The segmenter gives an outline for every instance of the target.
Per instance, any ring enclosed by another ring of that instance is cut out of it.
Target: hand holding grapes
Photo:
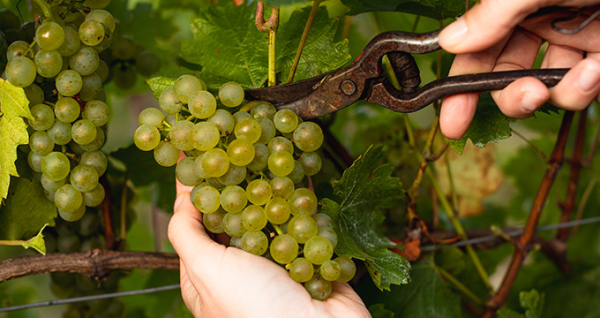
[[[600,20],[595,20],[581,31],[573,35],[563,34],[551,29],[551,21],[558,17],[571,14],[563,12],[524,20],[528,15],[535,12],[542,7],[555,5],[578,7],[589,6],[600,3],[596,0],[545,1],[535,0],[508,1],[504,0],[486,0],[476,5],[457,21],[447,27],[440,35],[440,43],[443,49],[457,54],[450,71],[451,76],[460,74],[527,69],[532,67],[543,39],[549,43],[541,68],[572,68],[558,85],[549,89],[538,80],[528,77],[516,81],[503,90],[491,93],[501,110],[508,116],[518,118],[526,118],[548,100],[559,107],[570,110],[580,110],[588,106],[592,100],[597,99],[600,87]],[[440,126],[443,134],[449,138],[458,139],[465,133],[475,113],[478,95],[473,93],[452,96],[444,99],[440,116]],[[562,22],[560,26],[569,29],[576,28],[585,19],[585,15],[569,22]]]
[[[227,247],[216,242],[209,237],[202,224],[202,216],[189,199],[191,188],[177,182],[177,197],[173,216],[169,225],[169,238],[181,259],[181,288],[184,301],[191,312],[197,317],[369,317],[369,313],[360,298],[347,283],[333,283],[333,291],[326,301],[313,300],[304,287],[291,279],[287,271],[268,259],[251,254],[237,248]],[[222,234],[217,236],[217,242],[227,238]]]

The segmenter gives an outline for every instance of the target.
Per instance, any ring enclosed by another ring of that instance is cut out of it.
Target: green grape
[[[47,130],[48,135],[53,142],[57,145],[65,145],[69,143],[72,139],[71,134],[71,124],[59,121],[55,121],[51,128]]]
[[[72,213],[76,211],[82,206],[83,201],[81,192],[77,191],[73,186],[69,184],[65,184],[56,191],[54,198],[54,202],[57,208],[63,211],[63,212]]]
[[[270,154],[268,161],[268,166],[269,170],[275,175],[281,177],[286,176],[291,173],[294,168],[294,160],[292,156],[293,155],[286,151],[278,151]]]
[[[272,120],[266,117],[259,117],[255,119],[260,125],[261,127],[261,135],[258,141],[259,143],[263,144],[267,144],[274,138],[276,134],[276,130]]]
[[[259,205],[263,205],[267,203],[271,199],[272,193],[271,187],[268,181],[257,179],[252,181],[247,185],[246,190],[246,194],[249,200],[252,204]]]
[[[333,254],[333,247],[330,241],[326,238],[319,236],[313,236],[305,243],[304,248],[304,256],[307,260],[316,265],[320,265],[331,258]]]
[[[105,10],[91,10],[86,17],[86,21],[96,21],[102,23],[107,26],[110,31],[114,32],[116,24],[114,18],[111,13]]]
[[[84,3],[87,6],[92,9],[100,9],[104,8],[110,4],[111,0],[85,0]]]
[[[165,117],[165,121],[170,127],[174,126],[178,119],[179,115],[180,114],[169,114]]]
[[[79,221],[83,216],[84,215],[86,210],[86,206],[82,204],[77,210],[71,213],[58,209],[58,213],[61,218],[66,221],[71,222]]]
[[[328,298],[332,291],[332,286],[331,282],[326,280],[319,276],[317,276],[307,281],[304,285],[305,289],[307,290],[312,298],[323,301]]]
[[[77,94],[81,89],[83,84],[81,76],[79,73],[73,70],[65,70],[60,72],[56,78],[56,83],[55,81],[56,88],[59,93],[64,96],[72,96]]]
[[[29,144],[32,151],[41,155],[45,155],[51,152],[55,145],[48,135],[47,131],[37,131],[31,135],[29,140]]]
[[[105,36],[105,29],[101,22],[93,20],[86,19],[79,27],[79,36],[82,43],[89,46],[95,46],[101,43]]]
[[[31,107],[31,112],[33,119],[29,119],[29,125],[34,129],[39,131],[46,130],[53,126],[55,117],[54,113],[50,107],[44,104],[39,104]]]
[[[311,215],[316,209],[318,204],[318,200],[314,192],[308,189],[304,188],[300,188],[293,191],[287,199],[290,205],[293,215]]]
[[[176,166],[176,177],[179,182],[184,185],[189,186],[194,186],[200,183],[202,179],[198,177],[194,171],[195,162],[195,158],[190,157],[186,157],[179,161]]]
[[[151,52],[147,51],[143,51],[135,55],[135,63],[137,71],[144,77],[148,77],[157,72],[160,68],[160,59],[156,55]]]
[[[245,138],[252,144],[258,141],[261,135],[261,126],[256,120],[252,119],[243,119],[235,125],[234,131],[236,136],[238,139]]]
[[[340,277],[335,281],[343,283],[350,281],[354,276],[356,272],[356,267],[354,263],[350,258],[346,257],[337,257],[334,261],[338,263],[339,264],[341,269],[341,273]]]
[[[298,148],[304,152],[314,152],[322,145],[324,138],[322,130],[318,125],[312,122],[304,122],[299,125],[293,133],[293,137],[294,143]]]
[[[245,111],[238,111],[232,115],[234,119],[234,123],[236,124],[243,119],[249,119],[253,118],[251,114]]]
[[[300,183],[303,179],[305,175],[302,165],[296,160],[294,160],[294,164],[292,172],[291,172],[286,176],[291,179],[294,184]]]
[[[45,196],[48,200],[53,202],[54,201],[55,193],[56,192],[52,192],[50,191],[44,190],[44,194]]]
[[[247,171],[246,167],[242,167],[230,164],[228,169],[226,173],[218,178],[221,183],[225,185],[237,185],[245,181]]]
[[[211,186],[204,186],[206,187],[199,188],[196,192],[194,198],[194,202],[193,202],[195,206],[200,212],[205,213],[212,213],[218,210],[220,206],[220,199],[221,195],[218,190]]]
[[[192,115],[196,117],[201,119],[205,119],[211,117],[215,113],[217,104],[215,98],[210,92],[202,90],[198,90],[191,94],[188,101],[188,107]]]
[[[234,82],[229,82],[222,85],[219,90],[218,93],[220,101],[227,107],[237,107],[243,102],[244,98],[244,91],[241,85]]]
[[[265,234],[261,231],[248,231],[243,234],[241,240],[241,244],[242,250],[259,256],[264,254],[268,248],[268,240]]]
[[[164,117],[163,113],[159,110],[155,108],[146,108],[140,113],[138,119],[138,123],[140,126],[143,125],[148,125],[153,126],[158,128],[162,127],[162,122],[163,124]],[[85,115],[85,110],[84,113]]]
[[[229,159],[227,153],[221,149],[218,148],[214,148],[207,151],[203,156],[202,165],[202,169],[206,172],[207,177],[212,178],[217,178],[223,175],[228,171],[229,165]]]
[[[191,133],[190,137],[189,137],[195,148],[202,151],[207,151],[217,146],[220,139],[220,134],[218,128],[213,124],[209,122],[199,122],[194,125]]]
[[[252,106],[251,111],[251,115],[254,117],[258,116],[263,117],[269,118],[269,119],[273,120],[275,115],[277,111],[275,107],[269,102],[265,101],[260,101],[258,102]]]
[[[254,158],[255,154],[255,149],[253,145],[247,140],[242,138],[234,140],[229,144],[227,148],[227,152],[230,162],[235,165],[240,166],[245,166],[252,162]]]
[[[40,182],[43,188],[48,191],[53,192],[57,191],[59,188],[65,184],[65,179],[64,179],[57,181],[53,181],[49,179],[43,174],[42,174],[40,178]]]
[[[133,68],[125,64],[115,65],[113,68],[113,78],[115,85],[119,88],[123,90],[127,90],[133,87],[137,80],[137,74]]]
[[[239,249],[241,249],[241,237],[231,237],[230,241],[229,246],[232,247]]]
[[[201,81],[201,80],[194,76],[190,75],[181,75],[175,82],[173,86],[174,91],[176,96],[182,103],[187,104],[191,95],[197,91],[202,90],[206,88]]]
[[[90,121],[97,127],[105,125],[108,121],[110,115],[108,106],[104,102],[97,100],[92,100],[87,103],[83,112],[82,113],[82,118]],[[158,111],[162,117],[162,115],[159,110],[152,108],[150,108]],[[154,124],[156,124],[152,121],[149,121]],[[140,113],[140,117],[142,116]],[[142,125],[142,123],[139,124]]]
[[[80,164],[72,169],[70,176],[70,183],[77,191],[84,192],[90,191],[94,189],[98,185],[98,181],[99,177],[96,169],[90,166]]]
[[[268,148],[271,153],[273,153],[279,151],[286,151],[293,155],[294,151],[294,147],[291,141],[285,137],[279,136],[272,139],[268,142]]]
[[[42,172],[42,163],[45,156],[46,155],[38,154],[32,151],[28,153],[28,163],[32,170],[36,172]]]
[[[227,212],[222,209],[218,209],[215,213],[203,213],[203,224],[206,229],[212,233],[219,234],[224,232],[222,223],[223,219],[227,213]]]
[[[78,73],[82,76],[90,75],[95,72],[98,67],[100,59],[96,50],[87,46],[83,46],[74,55],[70,56],[69,60],[69,64],[70,68]]]
[[[206,173],[202,167],[203,154],[197,156],[194,162],[195,162],[194,169],[195,174],[201,179],[206,179],[207,177]]]
[[[105,135],[103,130],[99,127],[95,127],[96,129],[96,137],[92,142],[87,144],[79,145],[84,151],[94,151],[98,150],[104,145],[105,139]]]
[[[326,228],[318,228],[318,231],[317,236],[320,236],[325,238],[329,240],[334,248],[336,247],[338,242],[338,238],[336,232],[331,228]]]
[[[322,164],[322,159],[317,153],[313,152],[303,152],[297,161],[302,165],[305,175],[312,176],[316,174],[321,170]]]
[[[321,277],[328,281],[335,281],[340,278],[341,272],[341,266],[336,261],[332,260],[327,260],[327,261],[323,263],[320,267],[320,273]]]
[[[224,217],[222,222],[225,233],[232,237],[242,237],[247,231],[245,227],[243,226],[241,213],[227,213]]]
[[[332,220],[330,216],[324,213],[319,212],[314,215],[313,214],[313,218],[317,224],[317,225],[319,229],[324,228],[333,228],[333,224]]]
[[[25,57],[27,58],[26,54],[29,49],[29,45],[27,42],[23,41],[16,41],[12,43],[11,43],[6,52],[7,57],[7,61],[10,61],[16,57]]]
[[[284,198],[274,197],[268,202],[264,208],[268,219],[270,223],[277,224],[282,224],[286,222],[289,218],[291,213],[291,209],[288,202]]]
[[[303,244],[307,242],[311,238],[317,235],[318,229],[316,223],[310,215],[298,215],[291,218],[288,225],[288,234],[295,238],[297,242]],[[306,256],[306,250],[305,252],[305,258]]]
[[[61,70],[63,61],[62,56],[56,51],[51,51],[40,49],[36,54],[34,59],[34,63],[36,67],[38,74],[44,77],[49,78],[56,76]]]
[[[182,108],[182,104],[177,98],[172,87],[169,87],[163,91],[160,95],[159,100],[159,104],[162,110],[170,114],[179,113]]]
[[[253,144],[255,154],[253,159],[247,166],[248,169],[252,171],[257,172],[264,170],[268,164],[268,160],[270,153],[267,147],[264,144],[258,143]]]
[[[243,210],[241,216],[241,220],[244,227],[249,231],[259,231],[263,229],[266,225],[268,220],[265,212],[263,208],[257,205],[250,205]]]
[[[103,201],[105,197],[105,192],[104,188],[101,184],[97,184],[95,188],[93,190],[86,192],[82,193],[83,201],[83,202],[85,206],[94,207],[99,206]]]
[[[62,122],[66,123],[70,123],[74,121],[79,117],[80,113],[80,105],[75,99],[67,97],[63,97],[56,102],[54,106],[54,113],[57,119]]]
[[[295,187],[294,184],[290,178],[286,177],[276,177],[272,179],[270,183],[274,198],[275,197],[286,198],[293,192]]]
[[[284,264],[289,264],[296,258],[298,254],[298,250],[299,246],[295,239],[289,235],[283,234],[275,237],[271,243],[270,248],[270,253],[273,258],[277,263]]]
[[[72,140],[77,143],[81,145],[91,143],[96,137],[96,126],[90,121],[86,119],[82,119],[73,123],[71,130]]]
[[[295,259],[289,266],[289,273],[291,278],[295,281],[301,283],[309,281],[314,275],[314,268],[313,264],[308,261],[304,258],[299,257]]]
[[[126,61],[131,59],[134,57],[136,50],[136,44],[132,39],[127,36],[122,36],[114,41],[113,46],[112,53],[114,58],[120,60]]]
[[[156,162],[161,166],[168,167],[172,166],[176,164],[179,157],[179,150],[175,146],[168,142],[160,141],[158,145],[154,150],[154,157]]]
[[[100,59],[98,66],[95,73],[99,76],[102,82],[103,83],[107,81],[109,74],[109,70],[108,66],[104,60]]]
[[[208,121],[216,126],[220,131],[222,136],[226,136],[233,132],[235,125],[235,121],[231,113],[223,109],[217,109],[213,115],[209,117]]]
[[[81,42],[79,36],[79,32],[75,29],[70,27],[66,27],[63,29],[65,34],[65,39],[63,43],[56,51],[62,56],[68,57],[78,52],[81,46]]]
[[[88,102],[98,98],[102,90],[102,81],[99,75],[95,73],[90,74],[92,75],[84,76],[82,78],[82,87],[79,94],[79,98],[83,101]],[[108,114],[105,119],[108,120]],[[99,99],[98,102],[102,102]],[[106,110],[108,111],[108,107]]]
[[[152,150],[157,147],[159,143],[161,138],[160,133],[156,127],[148,125],[142,125],[135,130],[134,137],[134,143],[139,149],[144,151],[148,151]]]
[[[100,151],[86,151],[81,155],[80,164],[83,165],[87,165],[93,167],[97,172],[99,176],[103,175],[107,169],[107,165],[108,161],[106,155]]]
[[[25,57],[14,57],[6,66],[5,74],[8,81],[15,86],[20,87],[26,87],[30,85],[34,82],[36,75],[36,71],[35,64],[29,58]]]
[[[220,182],[217,177],[210,177],[212,178],[208,178],[205,180],[209,185],[219,189],[225,187],[225,185]]]
[[[184,151],[188,151],[193,149],[194,147],[190,137],[192,131],[194,128],[194,124],[188,121],[179,121],[172,126],[169,136],[171,143],[180,150]]]
[[[41,49],[48,50],[55,50],[59,48],[63,43],[65,39],[65,33],[63,28],[58,24],[54,22],[46,21],[37,29],[35,34],[36,42]]]
[[[30,103],[30,105],[35,105],[43,103],[45,98],[43,90],[37,85],[36,84],[32,84],[30,85],[24,88],[24,89],[26,96]]]
[[[226,211],[230,213],[238,213],[242,211],[246,205],[248,201],[245,190],[235,184],[234,186],[226,186],[221,193],[220,198],[220,203],[222,208]]]
[[[198,190],[203,187],[208,186],[209,186],[207,182],[201,182],[193,187],[190,193],[190,201],[193,203],[195,199],[195,196]]]
[[[296,114],[292,111],[288,109],[280,109],[275,115],[273,119],[273,123],[278,130],[283,133],[289,133],[295,130],[298,125],[298,118]]]

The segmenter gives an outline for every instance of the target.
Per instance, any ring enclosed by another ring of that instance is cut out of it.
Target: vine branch
[[[273,7],[268,21],[264,20],[264,1],[258,1],[255,20],[255,24],[258,30],[262,32],[268,32],[268,86],[276,86],[276,35],[279,24],[279,7]]]

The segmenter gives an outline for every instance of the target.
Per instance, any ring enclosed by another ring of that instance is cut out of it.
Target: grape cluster
[[[312,190],[301,186],[305,176],[315,175],[321,169],[322,159],[316,152],[323,142],[323,132],[317,124],[303,121],[293,111],[286,109],[277,110],[270,102],[254,101],[244,104],[244,90],[239,84],[230,82],[223,85],[215,96],[207,90],[204,81],[190,75],[183,75],[160,94],[159,105],[167,115],[155,108],[147,108],[139,114],[139,126],[134,135],[134,142],[139,149],[146,151],[153,150],[156,162],[164,167],[176,165],[176,177],[182,184],[193,187],[190,198],[198,210],[203,212],[203,224],[211,233],[227,233],[231,238],[231,245],[251,253],[265,256],[284,266],[295,281],[303,283],[313,298],[324,300],[331,294],[332,281],[347,282],[354,276],[355,268],[353,261],[345,257],[332,258],[337,239],[331,220],[326,214],[316,213],[318,200]],[[178,161],[180,151],[184,151],[188,157]]]

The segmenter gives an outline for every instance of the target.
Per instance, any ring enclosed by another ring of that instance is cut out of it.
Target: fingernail
[[[183,201],[186,197],[187,196],[183,193],[182,193],[177,196],[177,197],[174,204],[174,211],[176,211],[179,207],[184,201]]]
[[[460,18],[449,25],[443,30],[444,36],[440,38],[440,43],[443,47],[448,48],[453,47],[461,43],[465,38],[466,33],[468,32],[468,28],[466,23],[464,19]]]
[[[527,113],[531,113],[538,109],[540,105],[542,105],[545,101],[545,99],[537,96],[531,93],[526,93],[523,97],[520,102],[520,107],[522,111]]]
[[[577,83],[578,89],[583,93],[588,93],[598,86],[600,83],[600,67],[594,64],[590,65],[588,64],[584,69],[581,74]]]

